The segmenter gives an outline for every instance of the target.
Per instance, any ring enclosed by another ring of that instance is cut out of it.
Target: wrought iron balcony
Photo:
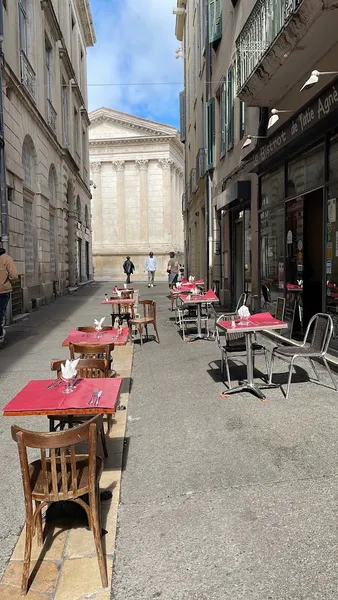
[[[56,134],[56,120],[57,114],[50,99],[47,99],[47,120],[48,124],[52,129]]]
[[[25,87],[31,96],[34,101],[36,101],[36,74],[27,57],[22,49],[20,52],[20,68],[21,82]]]
[[[196,173],[197,185],[199,180],[203,178],[206,172],[206,148],[202,148],[198,151],[196,159]]]

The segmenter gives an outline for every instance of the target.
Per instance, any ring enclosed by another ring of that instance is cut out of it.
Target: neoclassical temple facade
[[[122,265],[126,256],[130,255],[136,268],[134,278],[140,280],[145,279],[144,264],[149,251],[153,251],[157,259],[157,279],[165,279],[168,253],[173,250],[183,259],[183,226],[181,202],[183,190],[183,146],[180,141],[178,131],[172,127],[106,108],[102,108],[90,113],[89,143],[90,167],[92,186],[92,217],[94,278],[111,280],[123,278]]]
[[[73,0],[58,2],[54,0],[12,0],[3,4],[4,33],[3,82],[3,99],[7,196],[2,202],[1,236],[3,245],[15,261],[20,276],[14,285],[10,310],[13,317],[49,302],[73,287],[92,279],[88,130],[86,48],[96,43],[89,4],[86,0]]]

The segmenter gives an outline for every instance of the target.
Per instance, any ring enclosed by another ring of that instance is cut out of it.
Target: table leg
[[[201,321],[201,304],[199,303],[197,303],[197,323],[198,337],[201,338],[202,338]]]
[[[237,387],[226,390],[222,393],[226,396],[231,394],[240,392],[245,391],[249,391],[256,395],[260,399],[264,400],[266,397],[265,395],[258,385],[255,385],[253,375],[253,364],[252,341],[252,332],[245,333],[246,342],[247,362],[247,380],[239,383]]]

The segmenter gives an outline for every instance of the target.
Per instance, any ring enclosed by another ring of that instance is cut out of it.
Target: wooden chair
[[[114,349],[114,343],[104,344],[101,345],[97,344],[89,344],[85,343],[77,344],[69,343],[70,359],[81,358],[81,359],[88,358],[101,359],[105,359],[107,363],[107,372],[105,376],[108,377],[112,366],[112,358],[111,354]]]
[[[112,323],[112,327],[114,327],[115,321],[118,320],[118,325],[122,327],[123,320],[126,320],[128,327],[129,325],[129,320],[134,317],[134,303],[129,304],[125,303],[123,304],[112,304],[112,310],[111,315]],[[134,291],[125,292],[125,293],[121,295],[122,300],[128,299],[132,300],[134,296]]]
[[[129,333],[130,341],[132,341],[132,327],[135,326],[139,333],[140,337],[141,347],[143,342],[142,338],[143,328],[145,328],[146,332],[147,340],[148,338],[148,325],[152,324],[154,328],[157,342],[160,343],[157,327],[156,318],[156,303],[152,300],[140,300],[139,305],[143,307],[143,316],[137,318],[133,318],[129,320]]]
[[[80,378],[103,378],[108,377],[107,361],[103,359],[80,359],[77,368],[77,373]],[[48,415],[50,432],[54,432],[59,427],[62,431],[65,426],[72,427],[75,425],[83,423],[91,419],[91,416],[83,415],[58,416]],[[61,364],[65,365],[66,360],[51,360],[51,370],[57,372],[57,378],[61,379]],[[103,451],[105,457],[108,457],[108,453],[103,422],[100,431],[100,433]],[[112,414],[107,415],[108,431],[109,432],[112,426]],[[56,420],[58,423],[56,426]]]
[[[106,567],[101,540],[99,482],[103,467],[101,458],[96,455],[97,428],[102,427],[102,416],[98,415],[86,423],[75,428],[55,433],[43,433],[24,430],[14,424],[11,429],[12,437],[18,446],[24,492],[26,511],[26,527],[25,546],[21,590],[23,595],[27,593],[30,567],[32,539],[36,531],[39,546],[43,544],[42,517],[42,510],[47,507],[50,503],[58,501],[71,501],[77,503],[85,510],[88,520],[88,524],[93,533],[100,572],[102,585],[105,589],[108,584]],[[27,447],[40,450],[40,458],[28,463]],[[87,454],[76,454],[76,443],[88,441],[89,447]],[[89,505],[80,497],[88,493]]]

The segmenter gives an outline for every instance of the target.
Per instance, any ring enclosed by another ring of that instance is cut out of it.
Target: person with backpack
[[[132,275],[135,270],[135,267],[129,256],[127,256],[126,259],[123,264],[123,268],[124,272],[126,275],[127,276],[126,281],[127,284],[130,284],[130,279],[131,273]]]
[[[0,248],[0,342],[3,342],[5,332],[3,326],[3,322],[7,305],[10,299],[12,288],[11,282],[17,278],[17,270],[13,261],[4,248]]]

